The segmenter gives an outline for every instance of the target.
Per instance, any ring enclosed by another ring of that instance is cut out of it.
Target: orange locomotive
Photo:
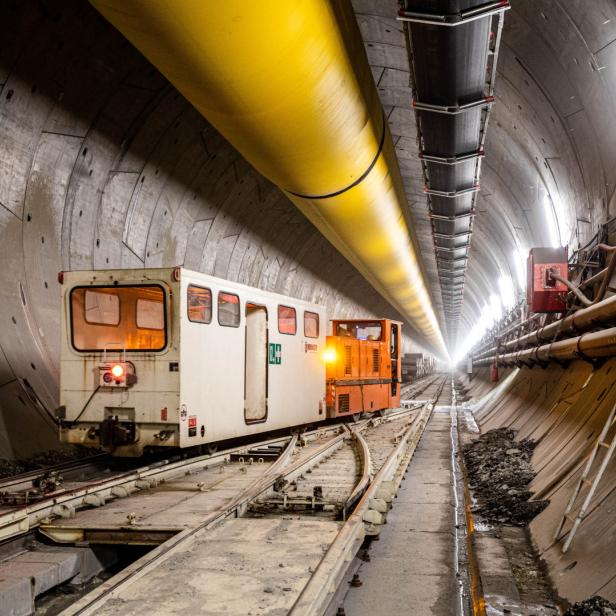
[[[385,319],[375,320],[364,319],[360,320],[332,320],[332,336],[327,336],[326,363],[326,400],[328,417],[346,416],[398,407],[400,402],[401,362],[400,363],[401,323]]]

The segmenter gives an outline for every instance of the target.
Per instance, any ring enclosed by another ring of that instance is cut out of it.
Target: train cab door
[[[400,329],[398,324],[391,323],[390,340],[390,349],[391,371],[391,395],[396,397],[398,390],[398,374],[399,352],[399,347]]]
[[[264,422],[267,418],[268,392],[268,314],[265,306],[247,303],[246,308],[245,357],[245,396],[244,411],[246,423]]]

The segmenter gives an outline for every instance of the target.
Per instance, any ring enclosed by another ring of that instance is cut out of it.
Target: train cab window
[[[240,305],[239,296],[224,292],[219,292],[218,297],[218,321],[220,325],[230,327],[239,327],[240,323]]]
[[[382,339],[382,327],[380,322],[367,322],[363,323],[356,323],[356,336],[359,340],[363,340],[378,341]]]
[[[86,290],[84,301],[84,316],[85,320],[88,324],[118,326],[120,319],[120,303],[118,295],[114,292],[107,292]]]
[[[138,328],[145,329],[162,330],[164,327],[164,308],[162,302],[148,300],[139,298],[136,303],[136,323]]]
[[[157,284],[140,285],[81,287],[75,287],[70,292],[70,319],[72,344],[77,351],[90,352],[109,350],[144,351],[154,352],[163,350],[167,344],[166,297],[163,288]]]
[[[209,324],[212,319],[212,297],[210,289],[205,288],[194,285],[189,285],[187,291],[187,308],[189,321],[193,322]]]
[[[279,305],[278,308],[278,329],[281,334],[295,335],[297,329],[296,312],[295,308]]]
[[[305,311],[304,314],[304,336],[311,338],[318,338],[319,334],[319,315],[316,313]]]
[[[370,322],[342,322],[337,324],[336,331],[336,336],[355,338],[359,340],[380,341],[382,338],[382,328],[381,323],[377,321]]]

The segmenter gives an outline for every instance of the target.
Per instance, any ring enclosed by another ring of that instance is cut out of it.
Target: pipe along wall
[[[380,103],[350,3],[311,0],[297,4],[272,0],[256,3],[210,0],[92,0],[92,4],[134,44],[178,89],[264,176],[273,181],[323,234],[411,323],[418,339],[446,357],[445,345],[426,283],[389,129]]]
[[[547,565],[549,575],[559,595],[573,602],[598,594],[612,601],[616,601],[616,571],[614,567],[614,548],[616,544],[616,527],[613,522],[616,509],[616,458],[612,458],[588,511],[566,553],[561,552],[566,533],[556,542],[554,535],[588,456],[616,400],[616,358],[610,358],[600,365],[577,359],[565,367],[552,363],[546,369],[525,367],[508,371],[497,386],[489,382],[488,368],[481,368],[473,377],[470,388],[476,420],[483,432],[505,426],[516,429],[518,439],[529,438],[538,442],[532,461],[537,475],[529,487],[534,493],[534,499],[549,499],[550,505],[531,522],[530,529],[533,542]],[[572,525],[566,523],[565,533]]]

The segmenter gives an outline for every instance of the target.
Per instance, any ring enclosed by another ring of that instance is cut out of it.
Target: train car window
[[[366,340],[377,341],[382,339],[382,327],[380,322],[367,322],[363,323],[356,323],[356,337],[360,340]]]
[[[191,322],[203,323],[207,324],[211,323],[212,317],[212,295],[210,289],[201,287],[194,285],[189,285],[187,292],[187,303],[188,317]]]
[[[382,338],[382,326],[380,322],[377,321],[373,322],[346,322],[338,323],[336,329],[336,335],[343,337],[351,337],[359,340],[380,341]]]
[[[224,292],[219,292],[218,297],[218,321],[220,325],[230,327],[239,327],[240,323],[240,305],[239,296]]]
[[[85,305],[84,312],[85,321],[90,324],[117,326],[120,321],[120,303],[118,295],[114,292],[109,292],[86,290],[84,301]]]
[[[79,352],[92,352],[108,350],[145,351],[162,351],[167,345],[166,299],[163,288],[157,284],[138,285],[87,287],[76,287],[71,290],[70,297],[71,339],[73,347]],[[116,299],[109,300],[98,296],[112,297]]]
[[[278,305],[278,329],[281,334],[295,335],[297,330],[296,313],[295,308],[282,305]]]
[[[304,336],[311,338],[318,338],[319,334],[319,315],[316,313],[305,311],[304,314]]]
[[[161,330],[164,328],[164,310],[162,302],[138,298],[136,305],[136,323],[138,328],[146,329]]]

